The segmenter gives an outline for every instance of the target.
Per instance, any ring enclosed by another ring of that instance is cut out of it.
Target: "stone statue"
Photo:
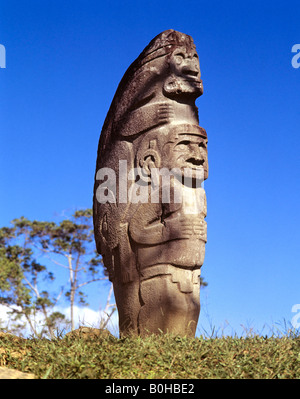
[[[94,227],[97,250],[101,254],[113,285],[119,316],[120,335],[137,334],[143,335],[162,332],[168,332],[194,337],[200,310],[200,269],[204,260],[206,235],[206,198],[202,183],[208,176],[207,145],[206,131],[199,126],[198,113],[195,101],[203,92],[198,55],[191,36],[172,30],[168,30],[155,37],[126,71],[117,89],[103,126],[99,142],[94,189]]]

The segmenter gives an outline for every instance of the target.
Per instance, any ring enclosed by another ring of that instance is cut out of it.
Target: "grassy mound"
[[[3,333],[0,337],[0,365],[35,374],[37,378],[64,379],[124,379],[157,379],[204,379],[216,378],[223,379],[228,378],[233,379],[254,378],[267,379],[282,378],[291,379],[300,378],[300,337],[285,336],[280,338],[255,336],[244,338],[227,337],[219,338],[183,338],[167,335],[118,339],[110,335],[95,337],[67,336],[63,338],[54,340],[40,339],[24,339]]]

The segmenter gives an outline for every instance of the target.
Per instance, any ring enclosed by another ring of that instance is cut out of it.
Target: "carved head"
[[[194,171],[199,171],[202,169],[205,180],[208,176],[207,138],[206,131],[199,126],[186,124],[176,125],[168,124],[170,125],[156,129],[145,135],[139,144],[136,159],[136,163],[137,167],[141,168],[141,173],[145,176],[151,177],[151,168],[166,168],[170,170],[174,168],[179,168],[183,176],[185,168]]]
[[[170,54],[168,62],[169,62],[170,76],[166,80],[164,87],[165,94],[171,96],[182,94],[193,94],[198,97],[198,96],[203,94],[203,89],[202,80],[200,79],[201,75],[198,55],[195,48],[178,47]]]
[[[162,148],[161,152],[162,160],[163,158],[162,166],[170,169],[179,167],[183,175],[185,169],[189,169],[193,171],[204,169],[204,179],[208,178],[208,168],[207,145],[207,138],[203,134],[199,134],[199,129],[185,129],[184,124],[182,129],[176,132],[172,131],[168,134],[168,138]]]
[[[176,96],[182,94],[194,95],[195,98],[203,94],[203,88],[198,55],[193,40],[190,36],[174,30],[168,30],[163,32],[153,39],[141,54],[139,66],[140,67],[152,61],[156,61],[163,56],[165,56],[167,69],[167,78],[164,85],[164,94],[168,96]]]

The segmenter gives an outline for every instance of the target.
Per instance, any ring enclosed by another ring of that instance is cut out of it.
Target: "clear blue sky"
[[[154,36],[164,30],[172,28],[191,35],[197,47],[204,86],[204,95],[197,100],[201,126],[207,129],[210,173],[205,185],[208,204],[208,241],[202,275],[209,284],[201,293],[202,309],[199,323],[207,328],[208,319],[217,328],[230,324],[224,332],[230,333],[231,328],[239,332],[242,324],[260,331],[265,324],[281,323],[285,319],[289,322],[294,315],[291,311],[292,306],[300,302],[299,241],[299,224],[300,69],[292,68],[292,46],[300,41],[300,1],[174,1],[116,1],[0,0],[0,43],[6,47],[6,69],[0,69],[0,145],[1,151],[0,176],[1,182],[0,225],[5,226],[14,218],[23,215],[32,219],[51,220],[64,212],[69,214],[76,208],[91,207],[96,153],[101,127],[118,84],[127,68]],[[95,293],[90,303],[98,310],[101,293]]]

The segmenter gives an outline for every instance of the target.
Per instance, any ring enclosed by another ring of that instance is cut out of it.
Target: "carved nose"
[[[205,161],[202,150],[198,145],[190,145],[190,158],[186,161],[193,164],[199,166],[203,165]]]
[[[182,73],[186,75],[197,76],[199,72],[199,69],[197,64],[194,60],[186,59],[186,63],[185,64],[182,68]]]

